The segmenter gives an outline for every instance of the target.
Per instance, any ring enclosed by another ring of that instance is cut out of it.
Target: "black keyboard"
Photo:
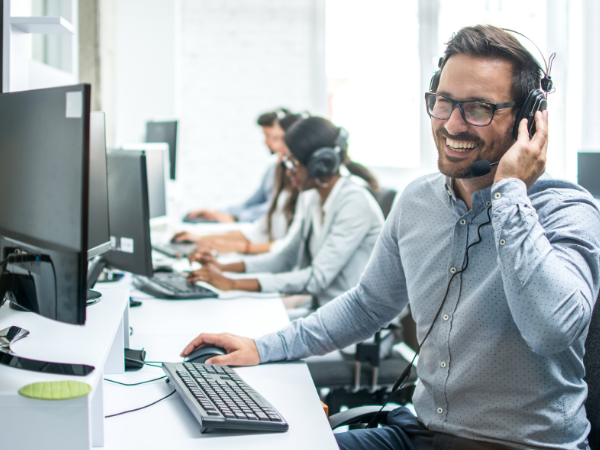
[[[233,369],[227,366],[208,365],[196,363],[163,363],[163,370],[175,387],[179,394],[200,424],[202,433],[212,428],[283,432],[288,430],[289,426],[276,409],[259,394],[241,379]]]
[[[155,274],[150,278],[140,276],[134,277],[134,286],[142,291],[159,298],[176,299],[191,299],[214,298],[219,297],[215,292],[187,281],[187,276],[179,273],[166,273],[160,272]]]
[[[173,258],[184,258],[196,248],[196,244],[192,243],[167,243],[165,244],[153,244],[152,247],[153,249]]]

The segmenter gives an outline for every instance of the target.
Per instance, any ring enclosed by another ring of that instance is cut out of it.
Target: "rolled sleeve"
[[[537,212],[528,196],[525,184],[521,180],[509,179],[495,184],[491,190],[493,215],[493,222],[498,260],[510,309],[514,320],[528,346],[536,353],[546,355],[558,353],[570,347],[587,327],[598,292],[598,237],[580,230],[578,220],[590,220],[600,227],[597,209],[581,201],[568,202],[568,197],[548,201],[543,207],[547,218],[547,231],[541,223]]]

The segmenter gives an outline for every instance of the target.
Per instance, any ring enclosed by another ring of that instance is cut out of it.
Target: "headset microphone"
[[[499,162],[491,163],[486,160],[480,160],[470,165],[469,170],[472,177],[480,177],[486,175],[491,172],[492,166],[499,164]]]

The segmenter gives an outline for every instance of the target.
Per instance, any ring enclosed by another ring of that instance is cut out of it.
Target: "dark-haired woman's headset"
[[[524,101],[520,102],[520,105],[516,115],[516,119],[513,128],[513,135],[516,140],[518,136],[519,125],[523,118],[528,118],[528,129],[530,140],[536,131],[534,116],[537,111],[543,111],[547,109],[547,94],[553,92],[553,83],[550,74],[555,53],[550,56],[549,61],[549,67],[542,53],[534,42],[526,36],[516,31],[508,29],[502,29],[521,36],[532,42],[542,57],[545,65],[545,70],[538,64],[544,76],[541,82],[541,89],[534,89],[530,91]],[[438,69],[433,75],[430,84],[430,91],[435,93],[438,87],[441,75],[441,66],[445,57],[440,57],[438,64]]]
[[[334,175],[337,173],[342,161],[341,153],[347,149],[347,141],[349,133],[341,126],[334,142],[333,147],[324,147],[317,150],[310,156],[306,164],[307,171],[310,178],[320,179]]]

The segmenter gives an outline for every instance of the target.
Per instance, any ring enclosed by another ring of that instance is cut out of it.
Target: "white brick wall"
[[[324,114],[326,102],[323,46],[324,0],[118,0],[115,21],[115,145],[142,140],[146,120],[175,117],[180,119],[178,158],[179,192],[183,192],[182,211],[200,207],[220,207],[243,201],[257,186],[270,158],[260,128],[254,123],[260,113],[282,106]]]
[[[314,81],[317,59],[314,42],[316,6],[320,3],[312,0],[182,0],[179,45],[180,76],[179,80],[181,129],[179,144],[181,187],[188,195],[183,200],[184,208],[203,206],[215,207],[241,201],[258,185],[269,159],[260,128],[255,123],[258,114],[281,105],[295,109],[317,110],[325,98],[319,99],[318,84]]]

